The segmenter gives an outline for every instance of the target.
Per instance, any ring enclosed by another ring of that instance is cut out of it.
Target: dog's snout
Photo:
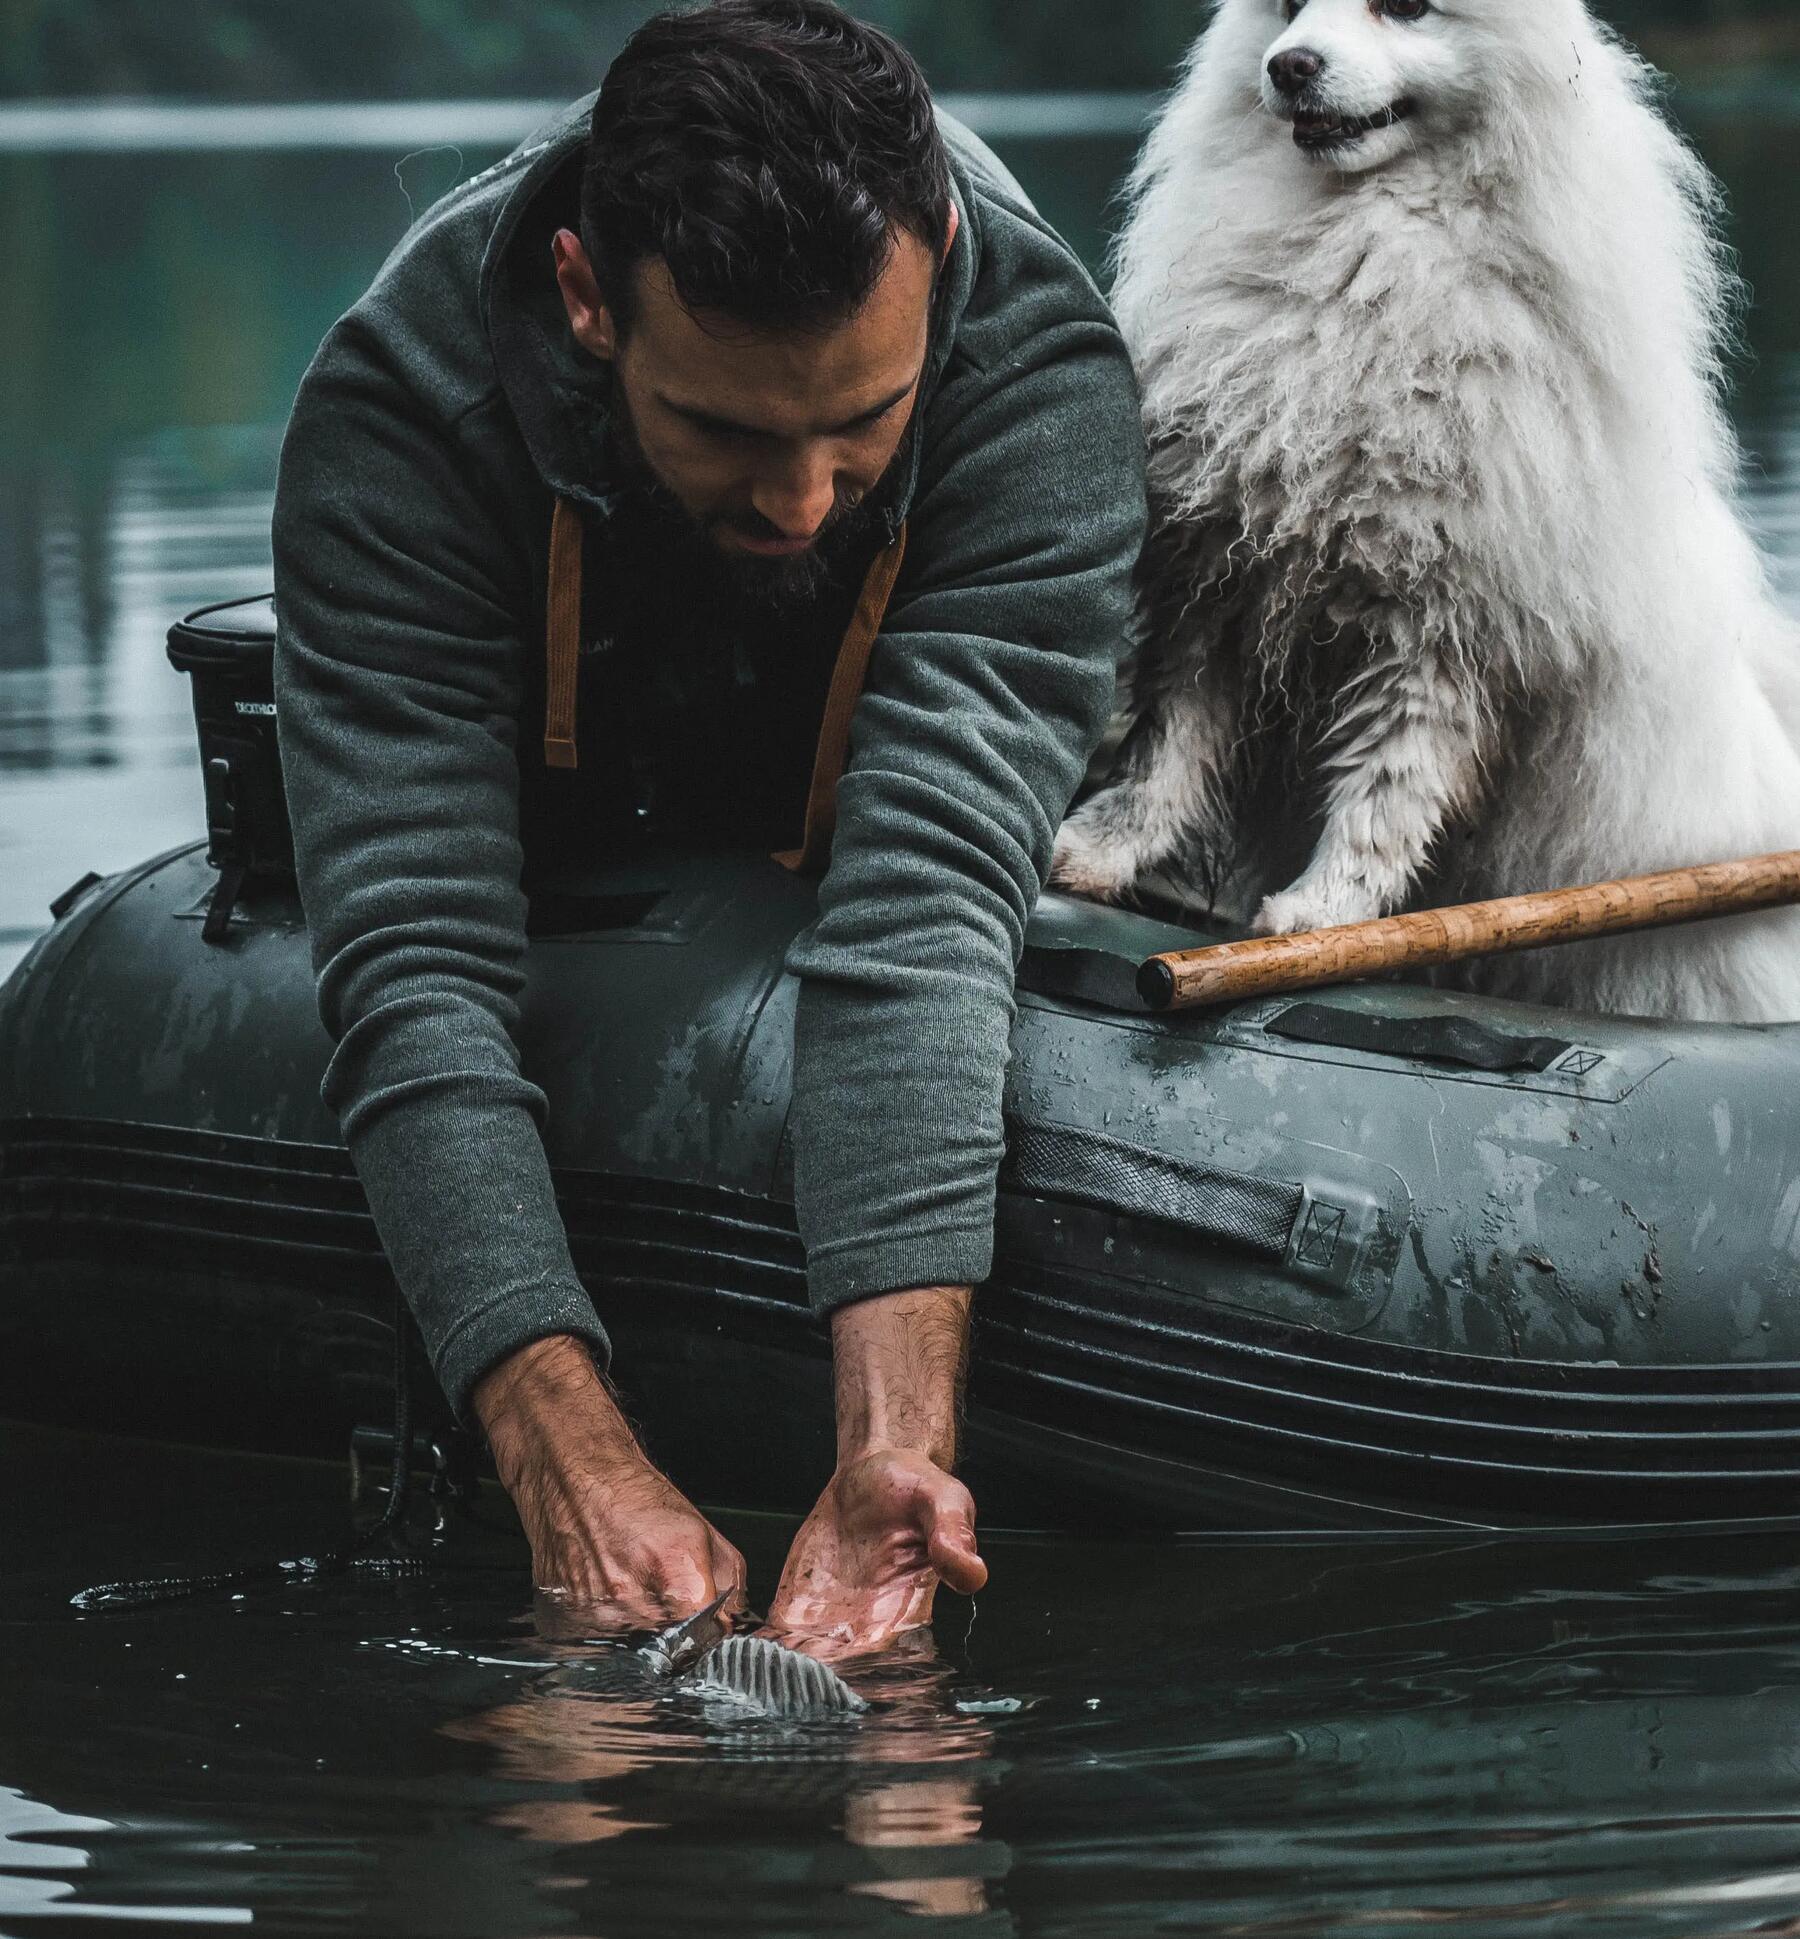
[[[1268,71],[1276,88],[1284,95],[1297,96],[1324,71],[1325,62],[1323,56],[1308,47],[1284,49],[1270,57]]]

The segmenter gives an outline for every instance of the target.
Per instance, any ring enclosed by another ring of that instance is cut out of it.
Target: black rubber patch
[[[60,921],[82,898],[93,887],[104,879],[100,874],[89,871],[54,898],[48,907],[53,920]]]
[[[1068,1128],[1013,1123],[1000,1182],[1011,1189],[1164,1221],[1275,1260],[1283,1259],[1305,1195],[1299,1185],[1183,1163],[1162,1153]]]
[[[1356,1050],[1414,1061],[1451,1064],[1492,1073],[1516,1071],[1544,1072],[1575,1047],[1567,1040],[1509,1035],[1461,1015],[1433,1015],[1402,1017],[1378,1015],[1316,1003],[1303,1003],[1284,1010],[1264,1025],[1265,1032],[1295,1041]]]

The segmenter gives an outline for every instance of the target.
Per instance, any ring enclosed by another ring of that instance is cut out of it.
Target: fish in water
[[[682,1679],[684,1686],[703,1694],[725,1696],[774,1719],[856,1714],[869,1707],[832,1669],[818,1660],[759,1636],[731,1636],[704,1656]]]
[[[722,1596],[693,1617],[658,1634],[640,1653],[660,1676],[671,1678],[698,1694],[727,1698],[774,1720],[849,1715],[865,1711],[869,1705],[824,1663],[765,1638],[731,1634],[721,1613],[726,1597]]]

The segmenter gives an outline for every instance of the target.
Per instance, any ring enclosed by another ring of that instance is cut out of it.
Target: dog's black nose
[[[1309,48],[1294,48],[1282,51],[1272,56],[1268,63],[1268,71],[1276,88],[1284,95],[1297,96],[1322,73],[1325,63],[1321,55]]]

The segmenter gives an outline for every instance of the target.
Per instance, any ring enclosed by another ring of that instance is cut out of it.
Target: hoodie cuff
[[[458,1419],[472,1424],[471,1395],[484,1375],[517,1352],[539,1340],[565,1334],[585,1342],[603,1373],[611,1358],[610,1341],[585,1290],[577,1283],[541,1282],[503,1291],[457,1321],[433,1353],[434,1370]]]
[[[835,1244],[808,1257],[809,1292],[814,1310],[822,1316],[859,1301],[916,1288],[978,1286],[991,1275],[994,1250],[994,1229],[991,1219],[978,1225]]]

